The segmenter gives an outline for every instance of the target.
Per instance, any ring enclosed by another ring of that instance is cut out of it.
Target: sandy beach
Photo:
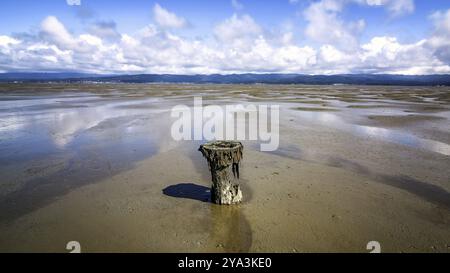
[[[67,241],[79,241],[83,252],[368,252],[366,246],[369,241],[380,241],[382,252],[450,252],[450,89],[446,87],[328,86],[289,85],[90,84],[0,84],[0,252],[66,252]],[[170,138],[170,109],[177,104],[192,105],[194,96],[201,96],[205,104],[267,103],[280,105],[280,147],[274,152],[261,152],[257,142],[245,140],[240,182],[245,202],[234,206],[219,206],[207,201],[211,179],[207,164],[198,149],[201,141],[176,141]]]

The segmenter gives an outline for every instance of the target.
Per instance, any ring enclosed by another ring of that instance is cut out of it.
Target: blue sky
[[[0,12],[0,71],[77,71],[103,73],[193,73],[288,72],[314,74],[353,73],[382,73],[415,74],[450,73],[450,1],[378,0],[216,0],[212,1],[202,0],[184,1],[168,0],[153,1],[147,0],[81,0],[81,5],[68,5],[67,0],[2,0]]]
[[[189,32],[197,34],[208,35],[215,24],[229,17],[236,11],[229,0],[163,0],[159,1],[143,0],[81,0],[81,6],[70,6],[63,0],[2,0],[0,12],[0,34],[7,34],[26,31],[34,27],[38,27],[43,18],[49,15],[54,15],[60,18],[69,29],[78,32],[83,30],[83,22],[77,15],[80,10],[86,10],[93,15],[91,19],[104,20],[115,20],[120,31],[131,32],[152,22],[152,7],[156,3],[181,16],[188,18],[193,25],[198,30]],[[415,1],[415,12],[399,18],[391,18],[388,12],[381,7],[369,7],[354,3],[347,6],[342,14],[343,19],[350,20],[364,18],[368,24],[366,35],[369,37],[375,34],[391,33],[396,32],[400,34],[407,32],[414,38],[419,35],[424,35],[431,26],[428,16],[435,11],[450,9],[450,2],[446,0],[439,0],[435,1]],[[300,27],[304,24],[302,17],[298,15],[313,1],[304,0],[294,4],[290,4],[289,0],[239,0],[244,7],[239,12],[251,15],[257,22],[268,28],[283,24],[286,20],[291,20]],[[415,31],[410,31],[412,26]]]

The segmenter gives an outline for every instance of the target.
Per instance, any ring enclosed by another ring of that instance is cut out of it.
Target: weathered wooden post
[[[242,202],[242,193],[239,184],[234,184],[230,179],[230,165],[235,177],[239,179],[239,163],[242,158],[243,152],[243,146],[240,142],[234,141],[212,141],[214,142],[209,142],[200,146],[199,150],[207,160],[211,173],[212,178],[211,199],[215,204],[234,204]]]

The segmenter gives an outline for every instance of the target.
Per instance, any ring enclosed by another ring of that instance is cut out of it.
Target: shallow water
[[[350,123],[335,113],[311,112],[304,112],[295,114],[299,119],[306,120],[310,122],[315,122],[326,126],[345,131],[363,138],[368,137],[377,139],[381,141],[386,141],[408,146],[414,148],[426,150],[432,152],[438,153],[443,155],[450,156],[450,145],[446,143],[429,139],[422,138],[410,133],[405,132],[401,129],[391,129],[372,126],[366,126]],[[391,113],[391,115],[399,115],[399,113]],[[383,112],[383,116],[388,113]],[[355,115],[355,113],[351,113],[351,115]]]
[[[419,88],[412,90],[406,87],[304,86],[239,85],[42,85],[19,85],[0,86],[0,197],[0,222],[10,222],[52,203],[77,188],[98,182],[135,167],[138,162],[173,149],[190,158],[202,141],[174,141],[170,136],[170,127],[174,120],[170,115],[171,108],[178,104],[192,105],[194,96],[202,96],[204,104],[280,104],[280,146],[278,150],[268,153],[300,161],[312,161],[323,165],[344,169],[406,191],[440,206],[448,207],[449,174],[450,146],[448,135],[450,128],[449,90],[444,88]],[[242,211],[210,207],[211,225],[223,225],[228,229],[212,228],[212,233],[229,241],[226,251],[249,251],[251,244],[252,222],[246,219]],[[160,193],[176,198],[186,198],[198,201],[205,199],[205,187],[186,182],[168,186]],[[382,116],[395,117],[409,115],[407,123],[374,122],[368,116]],[[208,181],[205,162],[194,162],[198,172]],[[247,150],[259,151],[259,141],[243,141]],[[227,238],[236,228],[241,229],[242,238]],[[251,203],[251,190],[249,186],[246,203]],[[227,222],[228,218],[240,224],[234,225]],[[440,118],[427,120],[428,116]]]
[[[1,217],[6,219],[20,215],[50,202],[56,197],[78,187],[131,168],[135,162],[148,157],[164,148],[162,138],[166,138],[166,132],[161,129],[166,123],[161,116],[162,111],[155,98],[147,98],[137,101],[112,98],[103,98],[95,94],[80,92],[69,92],[64,94],[24,96],[0,96],[0,171],[3,175],[0,185],[1,191],[0,206],[3,212]],[[127,108],[132,104],[144,102],[156,105],[152,108],[142,109]]]
[[[375,103],[390,106],[364,109],[348,108],[353,104],[370,106],[380,87],[366,87],[362,90],[350,90],[352,99],[359,102],[348,102],[349,95],[336,92],[331,87],[285,86],[222,86],[182,85],[174,87],[170,85],[157,86],[153,85],[74,86],[42,85],[33,86],[33,92],[15,85],[3,89],[0,99],[0,160],[2,173],[6,175],[1,184],[1,195],[6,198],[9,193],[17,193],[26,188],[36,178],[46,183],[56,176],[57,180],[64,176],[67,184],[74,186],[91,182],[99,177],[112,174],[131,167],[133,163],[177,144],[170,140],[170,107],[181,103],[192,105],[194,96],[203,96],[204,104],[271,103],[282,105],[282,123],[294,116],[297,122],[294,126],[309,124],[341,130],[361,138],[372,138],[441,154],[446,156],[450,155],[450,147],[448,143],[420,137],[402,128],[384,128],[360,125],[354,122],[368,114],[403,115],[406,106],[416,107],[417,102],[400,101],[387,98],[379,99]],[[332,108],[340,111],[295,111],[295,107],[317,107],[316,101],[326,103],[326,108]],[[449,112],[446,105],[439,104],[443,109],[437,114],[447,118],[440,122],[443,131],[449,131]],[[436,105],[436,99],[424,97],[423,103]],[[247,144],[256,149],[258,143],[251,141]],[[308,98],[297,103],[284,101]],[[283,146],[296,146],[286,142]],[[61,187],[61,183],[55,183],[54,187]]]

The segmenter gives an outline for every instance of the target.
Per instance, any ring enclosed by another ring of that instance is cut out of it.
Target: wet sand
[[[368,116],[369,121],[367,124],[372,126],[383,127],[402,127],[407,126],[411,124],[417,124],[424,123],[428,121],[435,121],[444,120],[447,118],[435,116],[421,115],[417,115],[409,114],[407,115],[396,116],[386,115],[388,116],[380,115],[372,115]]]
[[[379,240],[383,252],[450,252],[450,143],[444,132],[450,132],[449,113],[449,88],[439,87],[298,86],[251,85],[0,85],[0,150],[0,168],[3,178],[0,184],[0,252],[66,252],[65,243],[75,240],[80,242],[82,251],[133,252],[366,252],[366,243]],[[205,103],[275,103],[280,105],[280,148],[273,152],[260,152],[257,143],[245,140],[240,182],[243,188],[244,202],[237,206],[217,206],[207,201],[210,176],[206,162],[197,149],[201,142],[193,141],[176,142],[170,139],[170,107],[180,103],[192,105],[193,95],[202,95]],[[429,107],[441,111],[409,113]],[[373,105],[389,107],[359,108],[351,105]],[[307,111],[308,107],[325,109]],[[324,100],[326,106],[315,102]],[[327,111],[328,107],[339,111]]]

